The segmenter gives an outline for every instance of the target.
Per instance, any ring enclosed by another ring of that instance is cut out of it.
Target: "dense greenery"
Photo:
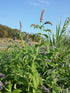
[[[4,37],[2,38],[7,37],[13,38],[12,37],[16,36],[17,32],[19,32],[19,30],[10,28],[6,26],[0,24],[0,37]]]
[[[70,44],[69,42],[70,38],[66,33],[67,30],[66,30],[69,24],[70,20],[70,18],[67,18],[64,24],[62,29],[60,23],[58,27],[56,27],[56,35],[52,34],[51,30],[49,29],[45,29],[45,25],[49,24],[51,25],[53,24],[49,21],[46,21],[43,25],[42,20],[44,9],[43,11],[40,20],[41,25],[36,25],[32,24],[31,27],[34,26],[34,28],[38,30],[39,32],[38,34],[40,35],[39,42],[40,43],[31,46],[27,46],[27,42],[25,42],[25,46],[23,48],[22,46],[20,47],[18,46],[18,42],[16,45],[15,41],[12,41],[13,46],[8,46],[4,52],[0,52],[0,72],[3,73],[3,77],[0,77],[1,82],[0,83],[0,87],[1,93],[70,93],[69,89],[70,87]],[[43,42],[42,40],[42,36],[44,36],[46,38]],[[21,37],[23,44],[23,34]],[[46,34],[43,34],[43,30],[45,33]],[[47,34],[48,31],[49,34]],[[68,39],[66,38],[67,36],[68,38]]]
[[[0,24],[0,38],[11,38],[16,37],[17,39],[21,39],[19,34],[21,34],[19,33],[23,34],[23,40],[30,39],[31,41],[35,41],[38,42],[39,41],[38,38],[39,38],[37,34],[31,34],[24,31],[22,33],[21,30],[15,29],[13,29],[11,28]]]

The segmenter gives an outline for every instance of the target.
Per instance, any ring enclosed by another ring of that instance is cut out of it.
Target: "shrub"
[[[64,32],[66,31],[66,28],[70,20],[68,17],[68,20],[66,19],[68,22],[65,21],[63,28],[61,31],[62,32],[58,32],[60,31],[60,24],[59,26],[56,30],[56,39],[53,34],[52,38],[53,36],[53,40],[52,41],[47,32],[51,32],[51,30],[49,29],[45,29],[45,25],[48,24],[53,24],[49,21],[46,21],[43,25],[43,19],[44,9],[41,15],[40,22],[42,24],[38,25],[32,24],[31,27],[34,26],[35,29],[40,30],[38,34],[40,35],[39,42],[40,43],[31,46],[27,46],[27,42],[25,42],[24,46],[19,47],[17,42],[17,44],[16,45],[16,41],[12,41],[12,43],[13,45],[7,47],[5,51],[4,52],[0,52],[0,72],[4,74],[5,76],[5,78],[0,78],[1,81],[3,85],[3,89],[0,91],[3,93],[37,93],[61,93],[65,91],[69,91],[70,85],[69,80],[70,82],[70,51],[69,46],[64,46],[64,44],[63,40],[65,36]],[[42,40],[42,36],[45,36],[46,39],[43,42]],[[45,35],[43,32],[44,30],[46,33]],[[23,34],[21,38],[22,40],[23,36]],[[20,42],[23,43],[23,42],[24,41]]]

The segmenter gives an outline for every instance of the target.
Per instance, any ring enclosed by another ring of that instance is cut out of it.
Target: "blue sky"
[[[46,21],[50,21],[54,24],[53,25],[52,27],[49,27],[53,30],[51,31],[55,31],[56,24],[59,24],[61,19],[62,24],[62,26],[66,18],[70,16],[70,0],[0,0],[0,24],[8,26],[12,28],[17,28],[17,29],[21,28],[19,26],[19,21],[23,22],[22,23],[22,27],[23,25],[22,31],[25,31],[31,33],[36,33],[37,31],[32,28],[30,28],[30,25],[34,23],[35,24],[40,24],[40,16],[43,9],[45,9],[44,17],[44,21],[43,19],[44,23]]]

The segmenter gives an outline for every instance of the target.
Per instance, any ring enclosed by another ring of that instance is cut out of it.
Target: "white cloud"
[[[49,4],[50,3],[46,0],[32,0],[31,5],[36,6],[48,6]]]
[[[31,5],[36,6],[40,6],[40,4],[35,2],[31,2]]]
[[[48,6],[49,2],[46,0],[37,0],[41,3],[39,4],[47,4]]]

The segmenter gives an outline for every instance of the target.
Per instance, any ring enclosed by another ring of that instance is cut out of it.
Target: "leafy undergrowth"
[[[60,26],[60,25],[57,27],[56,32],[56,36],[55,38],[53,34],[52,37],[53,37],[52,40],[50,36],[46,34],[42,34],[42,30],[43,31],[52,31],[48,29],[46,30],[44,29],[44,25],[41,24],[40,26],[38,25],[33,25],[33,26],[41,31],[41,33],[38,34],[40,35],[39,42],[40,40],[39,44],[32,45],[28,42],[29,43],[25,42],[24,45],[26,46],[23,46],[19,47],[19,44],[16,43],[16,41],[12,41],[12,45],[8,46],[5,50],[4,52],[0,52],[0,89],[1,93],[70,93],[70,59],[70,51],[69,44],[65,46],[63,45],[65,44],[64,41],[65,33],[67,26],[70,21],[70,18],[67,18],[61,31]],[[45,36],[46,39],[43,42],[41,36]],[[48,23],[51,24],[51,22],[48,21],[44,24]],[[23,43],[22,39],[21,42]]]
[[[0,38],[0,49],[1,51],[3,47],[3,49],[6,48],[8,46],[13,44],[12,41],[13,43],[13,39],[11,38]],[[23,40],[23,44],[21,40],[16,39],[14,40],[17,45],[18,43],[19,48],[20,47],[25,45],[25,41],[29,40],[27,39],[28,40]],[[34,45],[38,43],[39,42],[31,41],[29,42],[33,45]]]

